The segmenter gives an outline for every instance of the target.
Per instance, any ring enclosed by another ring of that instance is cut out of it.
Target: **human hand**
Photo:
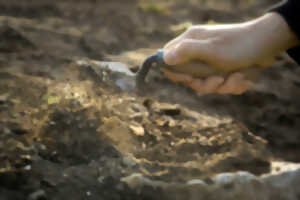
[[[276,56],[285,50],[299,44],[297,37],[293,34],[282,17],[274,13],[270,13],[256,20],[240,24],[205,26],[193,26],[184,33],[170,42],[165,47],[166,53],[164,57],[165,62],[169,65],[176,65],[183,64],[195,59],[200,60],[217,69],[225,71],[236,71],[253,66],[266,67],[270,66],[274,61]],[[166,76],[175,82],[182,82],[189,86],[198,92],[203,93],[236,94],[243,93],[253,84],[239,73],[235,73],[226,78],[217,76],[209,77],[204,80],[196,79],[184,74],[177,74],[169,71],[165,71]]]

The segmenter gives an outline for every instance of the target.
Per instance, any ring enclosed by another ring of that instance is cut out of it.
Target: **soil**
[[[12,0],[0,2],[2,13],[0,20],[0,195],[2,200],[81,199],[160,199],[159,192],[150,188],[141,194],[130,187],[120,179],[135,173],[139,173],[149,178],[166,182],[184,182],[198,178],[204,179],[226,172],[248,171],[258,176],[272,173],[272,162],[279,161],[300,162],[300,105],[297,97],[300,95],[300,68],[285,56],[281,56],[272,68],[264,72],[254,89],[240,96],[198,95],[183,86],[171,83],[159,74],[153,74],[148,86],[143,93],[123,92],[115,86],[105,73],[99,75],[89,66],[83,66],[77,63],[83,60],[111,60],[124,62],[135,72],[142,60],[184,30],[187,24],[239,22],[257,17],[277,1],[237,1],[233,0],[224,2],[199,0],[191,1],[174,0],[169,1],[121,0],[106,1],[102,0],[63,1],[55,2],[48,0],[41,1],[35,0],[24,2]]]

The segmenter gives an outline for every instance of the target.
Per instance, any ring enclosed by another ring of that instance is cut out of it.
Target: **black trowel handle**
[[[165,68],[167,70],[175,72],[189,75],[196,78],[206,78],[210,76],[221,76],[225,77],[229,74],[233,72],[238,71],[244,74],[246,79],[251,80],[255,80],[258,73],[258,72],[262,70],[262,69],[258,67],[254,67],[242,69],[234,70],[236,69],[226,69],[228,70],[219,69],[212,67],[205,63],[199,60],[194,60],[190,62],[180,65],[170,66],[165,63],[163,58],[164,54],[164,50],[158,50],[157,53],[147,58],[143,64],[140,70],[138,71],[136,79],[137,83],[137,86],[141,86],[145,83],[145,79],[151,67]]]
[[[163,50],[158,50],[157,53],[147,58],[144,62],[142,66],[138,72],[137,73],[136,78],[137,86],[142,86],[145,82],[146,77],[148,73],[152,66],[153,67],[158,67],[158,68],[166,66],[166,65],[163,58],[164,52]]]

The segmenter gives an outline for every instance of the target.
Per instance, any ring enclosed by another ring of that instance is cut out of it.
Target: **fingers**
[[[203,80],[201,79],[195,79],[188,75],[171,72],[167,70],[163,70],[164,73],[166,77],[172,81],[177,83],[178,82],[183,83],[188,86],[194,90],[198,93],[203,94],[228,94],[239,95],[245,92],[254,85],[252,82],[244,79],[244,75],[240,73],[235,73],[229,76],[227,80],[220,76],[213,76]]]
[[[213,76],[203,80],[201,79],[195,79],[188,75],[171,72],[167,70],[163,70],[165,76],[172,81],[176,83],[178,82],[183,83],[188,86],[194,90],[198,93],[203,94],[228,94],[239,95],[245,92],[250,88],[253,86],[253,82],[244,79],[244,75],[243,74],[238,72],[231,75],[230,75],[226,81],[223,77],[219,76]]]
[[[224,78],[222,77],[216,76],[212,76],[214,77],[210,77],[205,80],[197,79],[195,79],[190,83],[187,85],[197,92],[203,94],[209,94],[216,93],[218,88],[221,86],[224,81]]]
[[[231,75],[230,75],[223,85],[221,85],[217,91],[217,93],[222,94],[231,94],[238,95],[243,93],[252,87],[253,83],[250,81],[244,79],[244,75],[240,73],[235,73]]]
[[[169,42],[164,46],[164,49],[169,50],[173,49],[175,47],[173,46],[177,46],[178,43],[181,43],[179,42],[186,38],[186,34],[184,33],[179,36],[175,38]]]
[[[190,76],[184,74],[174,73],[164,69],[162,69],[163,72],[166,77],[172,81],[176,83],[177,82],[179,82],[187,84],[191,83],[193,80],[194,79]]]
[[[212,60],[215,54],[214,53],[213,47],[210,40],[200,40],[188,39],[184,39],[179,43],[172,49],[168,50],[164,56],[164,60],[167,64],[172,65],[182,64],[187,62],[190,60],[194,59],[198,59],[203,61],[207,61]]]
[[[210,77],[204,80],[199,79],[195,79],[188,75],[171,72],[167,70],[164,69],[163,71],[165,76],[170,80],[173,82],[177,83],[178,82],[183,83],[191,88],[197,92],[203,94],[207,94],[216,93],[218,88],[221,86],[224,81],[224,78],[222,77],[216,76]]]

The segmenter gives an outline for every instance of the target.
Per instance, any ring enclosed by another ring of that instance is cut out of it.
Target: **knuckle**
[[[192,26],[188,28],[186,32],[186,33],[188,36],[192,36],[195,35],[196,31],[197,33],[197,28],[194,26]]]
[[[187,37],[194,38],[198,35],[201,34],[201,31],[202,33],[204,29],[200,26],[191,26],[187,29],[186,33]]]
[[[181,54],[181,55],[185,54],[188,49],[189,49],[190,43],[189,39],[186,39],[182,40],[179,44],[177,48],[177,53]]]

